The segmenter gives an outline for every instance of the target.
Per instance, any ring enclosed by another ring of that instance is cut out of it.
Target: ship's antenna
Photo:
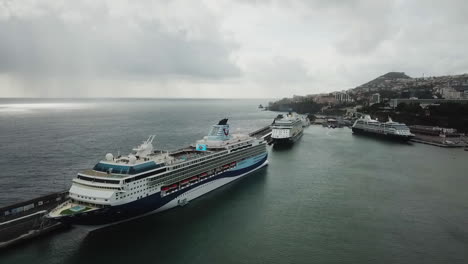
[[[155,135],[150,135],[146,142],[148,144],[152,143],[155,137]]]

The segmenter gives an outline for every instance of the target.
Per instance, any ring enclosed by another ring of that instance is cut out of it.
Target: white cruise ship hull
[[[72,225],[87,226],[93,229],[130,220],[151,214],[161,212],[178,206],[182,206],[195,199],[222,186],[241,178],[267,165],[268,164],[267,153],[264,153],[245,160],[236,167],[230,170],[220,173],[200,182],[192,184],[184,188],[169,194],[162,196],[160,191],[135,201],[121,205],[107,207],[87,212],[58,217],[58,220]]]
[[[410,140],[415,136],[413,135],[402,135],[387,133],[378,132],[361,128],[352,127],[352,129],[353,133],[363,135],[369,136],[382,138],[390,140],[406,142]]]
[[[300,130],[298,133],[293,136],[289,137],[281,138],[272,138],[273,142],[273,143],[275,146],[284,145],[290,145],[292,144],[301,138],[303,134],[303,130]]]
[[[158,209],[154,211],[154,213],[161,212],[173,208],[177,206],[182,206],[191,201],[199,197],[225,185],[243,177],[267,165],[268,161],[266,160],[263,164],[256,168],[252,170],[242,174],[238,176],[232,177],[221,178],[215,181],[209,182],[201,185],[180,195],[167,204]]]

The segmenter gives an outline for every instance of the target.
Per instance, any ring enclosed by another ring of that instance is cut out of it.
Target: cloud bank
[[[404,71],[411,76],[453,74],[468,72],[468,59],[463,55],[468,42],[468,3],[464,1],[414,1],[392,0],[388,1],[360,0],[339,1],[335,0],[295,0],[291,1],[267,0],[245,1],[210,0],[200,1],[100,1],[59,1],[55,0],[29,1],[0,0],[0,97],[7,97],[204,97],[277,97],[324,92],[351,88],[388,71]]]

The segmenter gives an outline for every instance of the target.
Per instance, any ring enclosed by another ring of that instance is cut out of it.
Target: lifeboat
[[[184,186],[188,184],[190,180],[188,179],[181,181],[180,184],[182,186]]]
[[[172,184],[174,185],[167,186],[163,186],[161,189],[161,191],[169,191],[175,188],[177,188],[177,184]]]
[[[189,182],[194,182],[198,180],[198,177],[196,176],[191,178],[190,177]]]

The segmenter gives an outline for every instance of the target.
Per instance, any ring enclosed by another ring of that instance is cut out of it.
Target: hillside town
[[[423,125],[455,129],[459,131],[468,132],[468,74],[413,78],[402,72],[390,72],[368,82],[350,89],[328,93],[307,95],[303,96],[295,95],[291,98],[284,98],[275,102],[270,102],[268,109],[275,111],[295,111],[301,113],[308,113],[312,115],[321,115],[351,117],[355,118],[359,115],[368,114],[381,120],[390,118],[413,125]]]
[[[354,103],[362,105],[389,102],[394,99],[451,99],[455,100],[462,99],[468,99],[468,74],[416,78],[412,78],[401,72],[390,72],[375,79],[369,82],[351,89],[321,94],[312,94],[303,96],[295,95],[290,99],[291,102],[310,101],[320,104],[336,105],[341,104]]]

